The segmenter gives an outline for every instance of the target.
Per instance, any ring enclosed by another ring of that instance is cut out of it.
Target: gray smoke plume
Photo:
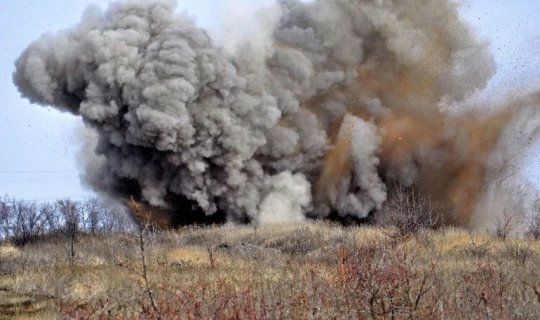
[[[263,223],[336,215],[363,217],[381,208],[386,198],[387,182],[401,181],[431,195],[432,188],[436,201],[447,202],[454,198],[455,190],[440,186],[455,178],[484,180],[487,154],[495,144],[506,120],[497,121],[476,116],[451,116],[441,111],[442,104],[449,105],[484,87],[495,68],[486,44],[478,41],[460,20],[454,2],[441,0],[318,0],[308,4],[293,0],[282,1],[272,12],[277,18],[268,23],[267,44],[240,40],[234,50],[221,48],[189,18],[175,14],[176,4],[172,1],[131,0],[112,3],[106,12],[89,8],[78,26],[53,35],[45,35],[28,47],[17,61],[14,80],[22,94],[33,102],[53,106],[80,116],[97,137],[85,153],[87,181],[96,189],[121,199],[134,198],[151,206],[170,210],[173,215],[188,216],[198,211],[210,216],[221,213],[230,221],[252,221]],[[427,177],[445,167],[445,156],[456,163],[449,174],[432,184]],[[486,151],[476,154],[468,149],[485,140]],[[489,138],[472,130],[488,131]]]

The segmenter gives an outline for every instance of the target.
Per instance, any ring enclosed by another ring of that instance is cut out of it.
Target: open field
[[[344,227],[316,222],[306,224],[255,228],[226,226],[205,228],[190,227],[173,232],[144,233],[142,251],[139,235],[81,235],[75,245],[75,258],[70,257],[69,241],[65,239],[48,239],[18,248],[5,244],[0,249],[0,318],[59,318],[104,319],[108,318],[179,319],[399,319],[407,318],[462,319],[540,319],[540,242],[520,239],[502,239],[455,229],[422,232],[404,238],[394,237],[390,229],[379,229],[372,227]]]

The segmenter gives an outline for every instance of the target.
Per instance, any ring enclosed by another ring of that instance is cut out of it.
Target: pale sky
[[[109,0],[0,0],[0,196],[5,194],[28,200],[52,200],[64,197],[80,198],[93,194],[80,181],[77,155],[80,148],[78,134],[81,123],[76,117],[48,108],[33,105],[21,98],[12,82],[12,76],[15,60],[31,41],[36,40],[42,33],[58,31],[72,26],[78,22],[84,9],[92,3],[105,8]],[[540,0],[460,0],[462,17],[469,22],[480,37],[490,42],[490,47],[497,63],[497,73],[483,96],[499,96],[511,89],[540,89]],[[271,4],[274,0],[178,0],[180,12],[185,11],[194,17],[200,26],[210,29],[210,35],[219,35],[224,13],[233,12],[251,16],[256,7]],[[524,176],[540,187],[540,143],[527,153],[528,164],[523,172]]]

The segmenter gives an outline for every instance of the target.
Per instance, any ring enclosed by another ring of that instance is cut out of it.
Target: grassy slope
[[[392,239],[390,231],[366,227],[344,228],[324,223],[266,227],[256,230],[250,227],[187,228],[183,230],[146,235],[145,239],[149,286],[157,309],[162,318],[272,319],[277,318],[318,319],[425,318],[464,319],[529,319],[540,318],[540,280],[538,267],[540,262],[540,243],[527,240],[512,239],[502,240],[486,235],[473,235],[461,230],[428,232],[404,239]],[[117,235],[113,236],[83,236],[76,245],[76,259],[70,261],[67,241],[59,240],[33,244],[20,249],[5,245],[0,248],[0,312],[4,317],[47,318],[64,316],[80,318],[137,318],[144,312],[148,318],[158,318],[147,293],[142,270],[139,244],[137,236]]]

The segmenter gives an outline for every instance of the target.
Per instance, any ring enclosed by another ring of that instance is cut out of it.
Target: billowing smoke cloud
[[[350,216],[362,218],[382,208],[390,184],[398,183],[414,188],[433,199],[434,203],[451,207],[451,220],[467,224],[483,194],[490,175],[489,159],[500,143],[519,106],[485,114],[442,111],[485,86],[495,68],[486,44],[476,40],[467,26],[460,21],[454,2],[441,0],[380,0],[318,0],[310,3],[288,0],[271,9],[272,19],[267,19],[261,39],[239,41],[234,50],[217,45],[187,17],[175,14],[175,2],[133,0],[113,3],[105,13],[91,7],[75,28],[43,37],[30,45],[17,61],[14,80],[22,94],[36,104],[51,105],[81,116],[96,138],[85,153],[87,181],[96,189],[120,199],[133,198],[175,221],[189,220],[190,215],[225,216],[228,221],[252,221],[261,223],[300,220],[305,217]]]

